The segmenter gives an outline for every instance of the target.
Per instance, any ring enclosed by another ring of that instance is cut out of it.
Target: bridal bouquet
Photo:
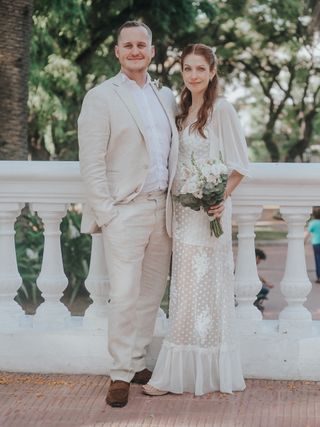
[[[220,154],[220,161],[214,160],[208,160],[199,164],[196,161],[192,152],[190,166],[184,164],[180,170],[180,179],[182,183],[179,193],[175,198],[182,206],[191,208],[192,210],[199,211],[202,207],[207,214],[210,206],[218,204],[223,201],[226,186],[228,177],[228,171],[226,166],[222,161]],[[224,234],[219,219],[210,219],[209,215],[210,225],[210,233],[215,235],[217,238]]]

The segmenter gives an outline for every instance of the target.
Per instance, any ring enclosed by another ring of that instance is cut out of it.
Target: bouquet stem
[[[220,219],[214,219],[210,221],[210,233],[212,237],[213,233],[215,236],[215,237],[219,238],[223,233],[222,227],[221,226]]]

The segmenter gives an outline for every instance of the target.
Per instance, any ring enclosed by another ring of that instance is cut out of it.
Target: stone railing
[[[59,300],[68,283],[64,272],[60,243],[60,223],[71,203],[83,203],[84,197],[77,162],[13,162],[0,162],[0,370],[44,372],[89,373],[107,373],[110,365],[110,358],[107,351],[107,318],[108,276],[103,262],[104,256],[102,241],[99,235],[93,235],[89,274],[85,283],[93,302],[82,317],[74,317]],[[320,333],[318,322],[312,320],[311,314],[303,305],[311,288],[306,268],[304,248],[304,226],[311,213],[311,207],[320,204],[320,168],[318,164],[265,164],[257,163],[251,165],[251,178],[245,180],[233,195],[233,215],[238,227],[238,247],[236,263],[237,326],[245,377],[285,379],[320,379],[320,365],[318,361],[320,346]],[[254,254],[255,242],[254,228],[264,205],[278,205],[288,228],[286,266],[280,288],[288,304],[276,320],[263,320],[261,314],[252,304],[261,285],[258,277]],[[45,301],[38,308],[35,315],[28,317],[14,300],[21,281],[17,266],[14,235],[14,223],[25,203],[29,203],[32,210],[38,213],[44,224],[44,250],[41,271],[37,280],[37,284]],[[149,351],[149,365],[153,364],[167,325],[167,319],[159,312],[154,339]]]

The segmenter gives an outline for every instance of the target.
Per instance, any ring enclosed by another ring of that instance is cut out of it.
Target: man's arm
[[[82,176],[88,201],[95,215],[98,226],[107,225],[117,214],[117,210],[114,205],[114,202],[108,190],[106,170],[106,162],[107,148],[110,135],[110,130],[108,106],[95,88],[87,93],[84,99],[78,122],[79,156],[81,177]]]

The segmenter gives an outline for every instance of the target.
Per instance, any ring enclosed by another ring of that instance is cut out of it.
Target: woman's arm
[[[232,193],[236,187],[240,184],[241,180],[245,177],[242,174],[235,170],[233,170],[229,176],[227,183],[226,189],[225,191],[225,195],[224,199],[228,198]]]
[[[224,201],[219,204],[214,206],[211,206],[209,210],[208,209],[208,214],[213,215],[214,218],[219,218],[222,216],[224,209],[224,202],[228,197],[230,197],[235,188],[239,185],[244,176],[234,169],[229,176],[224,196]]]
[[[211,124],[213,127],[214,134],[218,136],[219,144],[224,163],[225,163],[230,171],[224,197],[224,201],[230,196],[233,191],[240,183],[244,176],[248,175],[249,163],[246,143],[244,134],[236,112],[232,105],[226,99],[221,99],[215,111]],[[216,218],[221,218],[224,209],[223,202],[221,204],[211,207],[208,213],[213,215]]]

